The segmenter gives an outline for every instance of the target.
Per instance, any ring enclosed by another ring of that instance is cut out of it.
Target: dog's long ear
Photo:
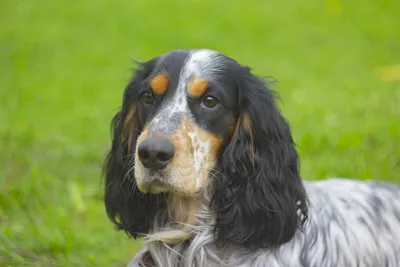
[[[105,188],[105,203],[106,211],[109,217],[116,225],[118,229],[126,231],[130,235],[135,238],[139,237],[147,233],[158,209],[163,206],[163,196],[152,196],[142,193],[138,190],[134,174],[134,161],[136,141],[142,129],[138,114],[137,103],[139,97],[138,92],[141,83],[151,71],[156,59],[154,59],[148,62],[140,64],[140,68],[136,72],[134,77],[125,89],[122,108],[114,117],[111,124],[112,134],[112,147],[108,154],[104,164]]]
[[[215,228],[218,241],[243,246],[247,248],[257,248],[276,247],[292,239],[297,229],[303,224],[307,217],[307,199],[305,189],[299,174],[298,157],[288,124],[283,117],[275,104],[275,93],[267,88],[263,80],[251,74],[249,69],[245,69],[244,79],[239,80],[240,115],[232,139],[223,152],[216,172],[223,175],[214,181],[216,190],[212,200],[217,214],[216,228]]]

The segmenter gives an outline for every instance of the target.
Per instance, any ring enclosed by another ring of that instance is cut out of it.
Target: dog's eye
[[[154,99],[153,94],[149,92],[145,92],[142,96],[142,100],[147,104],[152,105],[154,103]]]
[[[217,99],[211,96],[206,96],[202,101],[203,105],[208,108],[212,108],[216,106],[219,102]]]

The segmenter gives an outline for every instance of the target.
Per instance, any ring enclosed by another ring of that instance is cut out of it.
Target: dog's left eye
[[[202,103],[205,107],[210,108],[212,108],[216,106],[219,102],[217,99],[211,96],[206,96],[202,101]]]
[[[152,105],[154,103],[154,99],[153,94],[152,94],[149,92],[145,92],[142,96],[142,100],[147,104]]]

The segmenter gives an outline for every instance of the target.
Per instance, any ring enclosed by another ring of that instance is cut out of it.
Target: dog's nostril
[[[138,155],[140,160],[144,166],[144,167],[155,170],[164,168],[171,161],[175,154],[175,150],[173,146],[166,138],[158,137],[151,137],[140,144],[138,151]]]
[[[148,159],[149,157],[150,156],[148,151],[146,150],[139,150],[139,157],[142,159]]]
[[[171,158],[171,154],[166,152],[160,152],[157,154],[157,158],[160,160],[165,161],[169,161]]]

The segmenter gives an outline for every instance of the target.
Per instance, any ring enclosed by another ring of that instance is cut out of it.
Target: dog
[[[331,178],[319,181],[303,181],[299,173],[299,159],[289,125],[277,106],[278,94],[269,88],[267,80],[252,74],[251,69],[218,52],[206,49],[172,51],[145,62],[137,62],[138,66],[123,95],[122,106],[112,120],[112,144],[104,164],[106,212],[116,227],[135,239],[144,238],[145,245],[128,266],[148,266],[185,267],[193,266],[342,267],[400,267],[400,186],[375,180],[361,181],[345,178]]]

